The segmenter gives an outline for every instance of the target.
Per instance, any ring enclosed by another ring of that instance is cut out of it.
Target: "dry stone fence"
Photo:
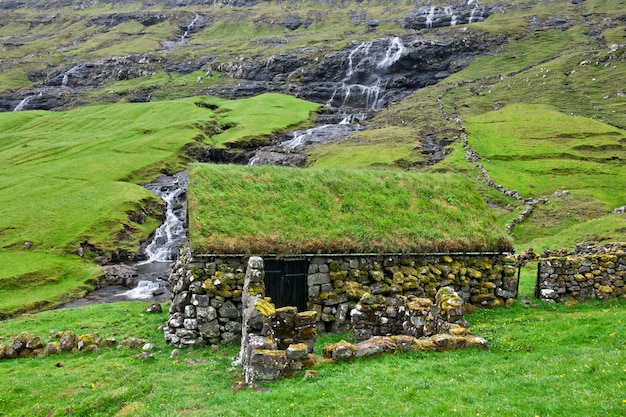
[[[305,305],[301,310],[314,311],[317,331],[344,332],[352,328],[352,312],[365,294],[395,299],[399,296],[434,299],[440,288],[450,287],[467,303],[485,307],[504,306],[517,296],[518,283],[515,260],[506,254],[460,254],[407,255],[315,255],[298,257],[306,267],[302,276]],[[173,297],[168,321],[164,327],[165,340],[174,347],[227,343],[240,343],[242,331],[243,292],[248,256],[212,256],[192,255],[188,247],[183,247],[170,277],[170,287]],[[295,305],[289,302],[282,305],[273,299],[277,307]]]
[[[535,296],[547,301],[561,301],[571,299],[579,301],[587,301],[593,299],[605,300],[612,297],[626,298],[626,291],[624,287],[624,282],[626,278],[626,243],[617,243],[609,245],[581,247],[571,255],[539,259]]]

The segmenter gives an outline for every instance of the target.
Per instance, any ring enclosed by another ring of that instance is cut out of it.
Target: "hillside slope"
[[[459,173],[469,179],[496,214],[502,227],[509,227],[518,250],[571,247],[578,241],[626,240],[626,216],[618,210],[626,204],[624,163],[626,144],[625,0],[595,0],[430,2],[429,7],[410,0],[332,1],[201,1],[63,0],[53,1],[18,0],[0,2],[0,110],[4,111],[1,127],[3,217],[0,235],[6,262],[26,244],[48,249],[51,256],[65,256],[82,247],[126,254],[156,226],[151,218],[139,226],[128,221],[136,212],[157,212],[155,200],[134,184],[153,178],[161,169],[168,173],[188,157],[189,144],[199,148],[219,148],[219,155],[242,155],[254,147],[277,141],[278,133],[305,121],[308,112],[323,104],[318,123],[325,123],[330,116],[369,116],[358,124],[361,131],[306,148],[307,166],[323,168],[366,168]],[[57,268],[58,258],[33,261],[31,271],[5,267],[2,278],[8,295],[21,282],[28,293],[32,277],[44,277],[46,267]],[[316,102],[262,99],[232,102],[229,108],[219,109],[223,99],[254,96],[270,91],[286,93]],[[90,265],[79,274],[78,292],[97,274]],[[79,205],[98,215],[87,221],[72,214]],[[122,168],[114,172],[98,158],[110,155]],[[55,220],[60,208],[77,222],[64,225]],[[111,204],[97,200],[104,189],[117,196]],[[31,216],[24,216],[21,195],[32,207]],[[149,109],[139,124],[137,109]],[[274,128],[265,131],[271,115]],[[37,296],[21,304],[36,304]],[[62,167],[49,170],[53,161]],[[193,105],[199,95],[202,106]]]

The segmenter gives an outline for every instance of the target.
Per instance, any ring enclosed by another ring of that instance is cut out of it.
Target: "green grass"
[[[525,195],[536,197],[551,194],[556,190],[564,188],[582,194],[589,194],[616,207],[620,200],[621,184],[613,178],[626,176],[625,167],[619,162],[611,163],[610,158],[626,159],[626,131],[590,119],[565,115],[547,106],[512,104],[502,109],[467,119],[465,123],[471,147],[484,158],[483,164],[496,182],[512,189],[523,191]]]
[[[532,233],[533,239],[525,242],[525,246],[517,249],[523,250],[529,247],[534,249],[535,253],[540,253],[545,249],[550,249],[554,250],[563,249],[570,251],[574,249],[577,243],[582,242],[597,244],[601,244],[614,242],[618,242],[626,240],[626,215],[622,214],[613,214],[582,222],[561,230],[557,230],[552,233]]]
[[[231,369],[231,362],[238,352],[237,347],[223,346],[214,354],[209,348],[186,349],[176,358],[170,358],[171,351],[158,328],[167,318],[167,313],[152,315],[144,313],[145,303],[138,302],[88,306],[77,309],[50,311],[3,322],[0,328],[0,342],[7,342],[23,330],[41,336],[45,341],[52,340],[51,331],[73,330],[79,334],[97,332],[104,337],[139,337],[156,345],[153,360],[141,361],[134,358],[140,352],[123,347],[103,350],[94,354],[66,354],[47,357],[0,361],[0,374],[4,388],[0,394],[0,414],[8,416],[108,416],[113,415],[154,416],[216,416],[285,415],[312,416],[371,415],[440,416],[444,414],[470,416],[581,416],[598,415],[614,417],[624,415],[626,359],[623,354],[625,348],[624,301],[594,302],[570,306],[518,300],[511,309],[479,310],[468,318],[472,332],[487,339],[492,349],[429,353],[396,354],[349,363],[317,365],[319,375],[304,380],[302,370],[292,378],[262,384],[266,391],[245,390],[233,392],[230,387],[241,378],[239,368]],[[317,352],[326,344],[352,335],[323,335],[318,340]],[[533,279],[530,269],[523,272],[522,286]]]
[[[208,138],[208,143],[214,146],[219,145],[225,146],[233,145],[243,147],[257,146],[265,144],[277,133],[294,129],[303,125],[303,121],[307,120],[312,112],[319,108],[319,104],[304,101],[281,94],[265,94],[245,99],[230,101],[219,100],[214,102],[221,106],[216,112],[222,125],[233,127]]]
[[[512,104],[502,109],[466,119],[466,126],[471,147],[483,157],[482,163],[496,183],[518,191],[525,197],[537,197],[546,196],[551,200],[550,204],[538,206],[529,220],[517,227],[514,235],[519,245],[528,245],[533,238],[551,238],[555,244],[554,236],[573,226],[589,225],[588,220],[605,216],[624,204],[624,196],[621,178],[626,178],[626,168],[620,161],[626,157],[626,131],[588,118],[565,115],[548,106]],[[553,193],[560,190],[568,190],[569,196],[555,197]],[[587,236],[595,235],[601,237],[601,232],[590,231]],[[572,241],[565,242],[561,245],[572,246]]]
[[[383,147],[379,144],[356,143],[351,145],[341,144],[331,144],[314,148],[309,153],[309,157],[306,162],[310,167],[321,168],[349,169],[352,168],[375,168],[379,166],[388,168],[406,161],[408,156],[412,153],[411,145],[392,145]],[[411,163],[415,160],[420,158],[411,158]]]
[[[458,176],[444,175],[414,175],[388,171],[332,170],[313,169],[303,170],[268,167],[215,166],[198,164],[191,167],[189,197],[190,241],[195,252],[214,253],[299,253],[378,252],[510,250],[510,243],[485,204],[467,181]]]
[[[3,250],[0,254],[0,263],[3,267],[0,273],[0,299],[2,303],[0,310],[0,317],[9,314],[22,311],[21,309],[33,311],[69,301],[71,296],[83,293],[92,288],[91,284],[99,277],[100,269],[94,264],[85,260],[79,260],[77,256],[54,256],[48,252],[32,250],[28,251]]]
[[[187,147],[204,147],[227,140],[262,141],[276,132],[307,121],[309,112],[318,106],[286,95],[271,94],[237,101],[231,101],[201,97],[151,103],[92,106],[65,112],[13,112],[0,114],[0,210],[0,245],[4,254],[0,259],[0,270],[9,271],[13,259],[23,259],[34,268],[26,273],[42,278],[40,287],[34,279],[27,285],[6,288],[0,283],[0,314],[10,313],[18,306],[34,306],[56,304],[68,297],[82,295],[87,287],[93,284],[94,272],[93,266],[72,255],[81,247],[88,258],[99,255],[114,257],[137,253],[140,243],[157,227],[161,204],[155,196],[140,185],[164,173],[171,173],[183,169],[189,158],[186,154]],[[226,139],[208,139],[223,130],[224,122],[234,127]],[[4,281],[17,279],[22,273],[5,272]],[[206,107],[218,102],[218,114]],[[24,242],[30,242],[32,249],[24,249]],[[51,257],[47,264],[43,259],[46,253]],[[62,259],[65,267],[57,266]]]

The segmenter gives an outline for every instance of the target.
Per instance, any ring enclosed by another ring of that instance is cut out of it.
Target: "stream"
[[[61,308],[71,308],[83,306],[89,304],[99,304],[132,300],[139,300],[153,302],[161,302],[169,299],[168,279],[172,264],[176,258],[179,245],[187,239],[186,230],[186,199],[187,177],[186,170],[171,176],[162,176],[144,187],[153,192],[166,203],[166,210],[164,222],[155,232],[142,250],[144,260],[127,264],[109,265],[102,268],[107,281],[112,283],[95,290],[81,298],[61,306]]]

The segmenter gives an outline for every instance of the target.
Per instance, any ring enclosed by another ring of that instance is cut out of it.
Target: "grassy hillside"
[[[289,96],[271,94],[233,102],[209,98],[191,98],[178,101],[84,107],[67,112],[16,112],[0,114],[0,222],[0,244],[3,249],[0,259],[0,313],[7,313],[18,307],[35,307],[42,303],[54,304],[84,291],[97,275],[97,268],[73,254],[82,249],[87,258],[102,254],[115,257],[137,252],[140,243],[157,227],[162,207],[156,196],[139,185],[155,178],[163,172],[174,172],[184,168],[187,148],[217,146],[237,140],[262,142],[274,133],[307,121],[309,113],[318,106]],[[207,107],[219,106],[214,112]],[[231,129],[224,134],[224,125]]]
[[[188,194],[191,244],[194,252],[215,253],[303,253],[404,252],[491,251],[512,249],[509,240],[486,205],[463,177],[447,175],[415,175],[395,172],[346,170],[296,169],[291,168],[223,166],[197,164],[190,168],[190,188]]]
[[[551,199],[551,204],[538,210],[533,221],[519,226],[514,234],[519,242],[524,241],[524,236],[552,236],[559,231],[611,213],[614,208],[625,205],[626,197],[623,188],[623,180],[626,176],[626,131],[590,119],[566,115],[544,106],[534,105],[512,105],[468,119],[466,125],[472,148],[484,158],[483,163],[494,181],[507,187],[522,192],[524,196],[535,197],[546,196]],[[536,224],[541,217],[542,224]]]
[[[626,194],[623,190],[626,113],[623,87],[626,83],[625,47],[626,33],[618,18],[626,13],[626,2],[589,0],[577,5],[564,1],[546,2],[492,15],[485,22],[471,25],[465,33],[506,33],[512,38],[493,53],[473,60],[467,68],[447,78],[437,85],[425,88],[384,110],[367,123],[368,129],[354,135],[350,140],[316,147],[310,151],[310,166],[379,167],[398,167],[421,170],[428,155],[423,154],[424,144],[436,137],[443,142],[451,142],[446,159],[427,170],[435,172],[459,172],[471,180],[484,198],[494,207],[502,225],[509,223],[524,207],[514,200],[484,185],[477,169],[464,159],[465,151],[459,142],[461,135],[460,126],[445,116],[456,115],[465,123],[470,145],[483,159],[483,164],[495,182],[517,191],[525,198],[547,196],[551,203],[539,206],[525,222],[515,227],[513,237],[518,250],[531,246],[540,251],[547,247],[572,249],[576,241],[601,242],[626,239],[624,215],[611,215],[612,210],[626,204]],[[567,22],[558,30],[546,24],[557,16]],[[553,198],[554,191],[564,189],[570,194]],[[601,223],[608,226],[597,229]]]
[[[179,3],[177,7],[165,8],[161,3],[145,7],[142,2],[95,2],[89,5],[82,2],[66,2],[55,9],[55,14],[45,8],[34,9],[35,1],[23,2],[24,6],[15,10],[5,10],[0,13],[0,44],[4,58],[0,63],[0,93],[39,86],[42,82],[29,78],[29,74],[67,71],[76,63],[137,54],[149,54],[153,59],[177,64],[208,57],[213,67],[222,62],[235,62],[308,48],[311,60],[319,59],[329,51],[344,49],[351,41],[385,36],[405,32],[396,21],[414,7],[413,1],[397,1],[392,5],[383,0],[369,1],[367,7],[355,3],[345,4],[311,1],[291,3],[287,5],[279,1],[262,1],[255,6],[240,8],[201,5],[191,6]],[[215,76],[199,85],[194,81],[206,71],[200,71],[191,75],[171,70],[161,70],[108,85],[105,93],[96,91],[84,93],[84,102],[117,101],[117,93],[134,94],[148,89],[156,100],[193,96],[208,84],[228,85],[236,81]],[[197,12],[209,16],[200,29],[196,27],[184,42],[178,42]],[[362,20],[354,18],[351,13],[363,14],[368,19],[381,20],[376,33],[369,32]],[[298,18],[307,23],[296,30],[290,30],[282,23],[289,18]]]

